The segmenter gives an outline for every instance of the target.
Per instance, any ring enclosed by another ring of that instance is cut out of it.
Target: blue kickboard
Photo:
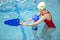
[[[19,26],[20,25],[19,22],[20,24],[20,19],[12,19],[4,21],[4,24],[12,26]]]

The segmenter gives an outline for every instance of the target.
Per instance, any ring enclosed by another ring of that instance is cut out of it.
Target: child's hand
[[[23,21],[19,23],[21,24],[19,25],[25,26],[26,22],[25,24],[25,21]]]
[[[20,22],[21,25],[26,22],[24,21]]]

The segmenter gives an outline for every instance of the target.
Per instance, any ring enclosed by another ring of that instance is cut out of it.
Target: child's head
[[[40,11],[41,10],[46,9],[46,3],[44,2],[40,2],[37,7]]]

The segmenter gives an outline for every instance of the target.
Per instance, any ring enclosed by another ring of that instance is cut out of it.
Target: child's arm
[[[22,24],[24,23],[25,25],[25,22],[31,21],[33,24],[34,20],[33,22],[32,18],[28,18],[30,19],[25,20],[19,23]]]

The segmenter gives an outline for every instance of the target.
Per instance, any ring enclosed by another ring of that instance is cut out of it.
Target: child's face
[[[41,12],[45,10],[47,9],[45,9],[37,9]]]

